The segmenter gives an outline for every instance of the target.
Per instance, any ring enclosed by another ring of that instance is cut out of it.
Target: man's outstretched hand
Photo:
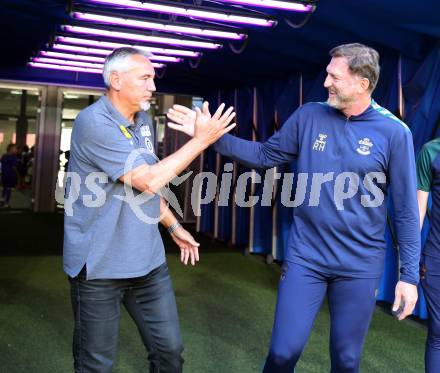
[[[176,104],[168,110],[167,117],[172,122],[168,122],[168,127],[170,128],[184,133],[193,138],[195,132],[195,128],[197,115],[196,111],[184,106]],[[202,105],[202,109],[200,112],[199,121],[202,125],[209,122],[211,115],[209,111],[209,104],[206,100]],[[235,113],[232,112],[233,108],[231,107],[224,113],[226,114],[235,116]],[[224,108],[224,103],[220,107]]]
[[[230,124],[235,115],[232,107],[223,112],[225,105],[221,104],[211,118],[211,116],[207,107],[204,114],[199,108],[195,108],[196,114],[196,118],[194,128],[194,134],[193,139],[196,139],[201,144],[209,146],[214,143],[225,134],[232,130],[237,125],[234,123]],[[209,120],[205,119],[209,117]]]
[[[184,106],[175,104],[168,110],[167,115],[168,119],[173,122],[168,122],[168,127],[170,128],[184,133],[191,137],[195,136],[194,135],[194,129],[196,117],[196,112]],[[204,108],[205,104],[207,106],[207,102],[204,102],[202,109],[202,113],[207,112]],[[209,118],[206,119],[209,120]]]

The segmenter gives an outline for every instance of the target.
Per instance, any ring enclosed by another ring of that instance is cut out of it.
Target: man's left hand
[[[397,311],[401,303],[403,303],[404,307],[402,311],[398,316],[399,321],[404,319],[413,312],[415,306],[418,298],[417,286],[407,283],[403,281],[399,281],[396,286],[395,291],[395,298],[394,303],[392,309],[393,311]]]
[[[171,236],[173,240],[179,247],[181,251],[181,262],[187,265],[189,259],[193,267],[199,260],[199,254],[198,249],[200,245],[198,242],[196,242],[190,233],[181,226],[174,230]]]

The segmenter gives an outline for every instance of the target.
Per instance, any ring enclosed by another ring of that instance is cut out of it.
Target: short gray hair
[[[352,73],[369,80],[369,93],[373,92],[378,82],[380,72],[379,59],[379,54],[375,49],[359,43],[353,43],[349,44],[344,44],[331,49],[329,53],[331,57],[342,57],[346,58],[349,68]]]
[[[111,87],[110,86],[110,76],[112,72],[116,71],[121,72],[126,71],[130,69],[131,65],[129,58],[134,55],[141,55],[148,58],[152,56],[150,52],[140,49],[132,47],[123,47],[114,50],[107,56],[104,63],[103,72],[103,76],[104,82],[107,88]]]

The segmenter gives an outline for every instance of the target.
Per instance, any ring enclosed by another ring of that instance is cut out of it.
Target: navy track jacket
[[[412,136],[408,127],[388,111],[372,101],[370,106],[360,115],[348,118],[340,111],[324,103],[308,103],[296,110],[278,131],[264,143],[248,141],[226,134],[214,146],[218,152],[252,168],[269,168],[296,160],[298,181],[295,198],[294,218],[290,231],[286,260],[294,262],[329,275],[363,278],[376,278],[382,275],[386,245],[385,236],[387,209],[387,195],[391,194],[393,205],[393,219],[400,252],[400,280],[416,285],[420,279],[418,273],[420,249],[419,216],[416,193],[416,172]]]

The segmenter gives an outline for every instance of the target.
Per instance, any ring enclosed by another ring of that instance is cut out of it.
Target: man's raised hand
[[[181,105],[176,104],[168,110],[167,117],[173,122],[168,122],[168,127],[170,128],[184,133],[191,137],[195,136],[194,135],[194,131],[196,119],[196,111]],[[209,111],[209,104],[206,100],[202,106],[200,121],[207,122],[211,119],[211,115]]]
[[[223,112],[225,105],[221,104],[212,117],[207,106],[204,107],[204,113],[198,108],[195,109],[196,115],[194,130],[194,138],[197,139],[203,143],[209,145],[217,141],[221,137],[233,129],[236,125],[236,123],[230,124],[232,120],[235,116],[235,112],[233,112],[233,107],[228,108],[225,112]]]

